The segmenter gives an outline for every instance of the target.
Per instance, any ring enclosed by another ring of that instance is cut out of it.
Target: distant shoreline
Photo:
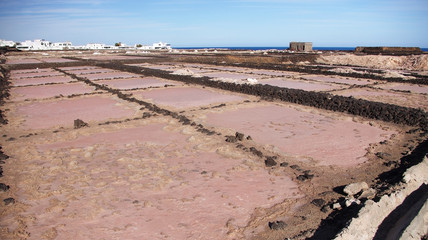
[[[289,48],[288,46],[286,47],[172,47],[175,49],[183,50],[194,49],[198,50],[199,49],[219,49],[238,50],[269,50],[273,49],[280,50],[285,50]],[[326,51],[354,51],[356,47],[313,47],[313,50]],[[421,48],[422,51],[427,52],[428,48]]]

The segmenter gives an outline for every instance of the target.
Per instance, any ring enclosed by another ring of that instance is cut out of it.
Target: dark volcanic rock
[[[288,225],[284,222],[282,221],[276,221],[274,222],[269,222],[268,225],[270,229],[275,230],[279,230],[286,229],[284,228]]]
[[[5,192],[9,190],[10,186],[7,185],[3,183],[0,183],[0,191],[1,191]]]
[[[271,167],[277,165],[277,163],[274,159],[273,157],[266,157],[265,163],[266,167]]]
[[[244,134],[237,132],[235,134],[236,139],[240,141],[242,141],[244,138]]]
[[[79,119],[75,119],[77,120],[74,120],[74,129],[78,129],[83,127],[87,127],[88,125],[87,123]]]
[[[14,204],[15,203],[15,199],[13,198],[7,198],[2,201],[6,204],[4,205]]]
[[[312,204],[318,207],[320,207],[324,206],[326,202],[324,201],[326,200],[320,199],[315,199],[311,201]]]
[[[226,138],[225,142],[226,141],[227,142],[234,143],[238,141],[238,140],[235,136],[227,135]]]
[[[250,150],[250,152],[259,157],[263,157],[263,153],[255,148],[253,147],[251,147]]]
[[[306,172],[303,174],[298,176],[297,179],[297,180],[302,181],[304,181],[312,179],[314,176],[313,174],[310,174]]]
[[[288,163],[287,162],[284,162],[280,163],[280,166],[283,167],[287,167],[288,165]]]

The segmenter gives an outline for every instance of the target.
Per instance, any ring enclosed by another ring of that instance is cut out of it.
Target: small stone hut
[[[289,50],[294,51],[298,51],[302,52],[312,51],[312,42],[290,42],[290,45]]]

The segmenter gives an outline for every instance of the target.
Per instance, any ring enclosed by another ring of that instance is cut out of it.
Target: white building
[[[84,45],[84,49],[97,50],[102,49],[106,49],[106,45],[105,44],[95,43],[89,43],[88,45],[87,43],[85,47]]]
[[[0,47],[13,47],[17,44],[13,41],[1,40],[0,38]]]
[[[55,48],[59,48],[60,50],[64,50],[72,48],[72,43],[68,41],[66,42],[61,42],[53,43],[53,47]]]
[[[157,43],[154,43],[152,46],[154,50],[166,49],[168,50],[172,49],[170,44],[161,42]]]
[[[33,41],[27,40],[23,42],[16,44],[16,48],[20,50],[59,50],[78,49],[83,50],[87,49],[88,50],[121,49],[131,49],[154,50],[168,50],[172,49],[170,44],[161,42],[155,43],[151,46],[147,45],[142,46],[137,48],[137,45],[129,46],[125,44],[121,44],[120,46],[113,46],[100,43],[90,43],[83,46],[73,46],[71,42],[67,41],[68,42],[60,42],[54,43],[47,41],[43,39],[37,39]],[[0,40],[0,46],[15,46],[15,42]]]
[[[16,48],[20,50],[63,50],[68,49],[72,47],[72,43],[70,42],[63,42],[53,43],[49,41],[42,39],[37,39],[33,41],[27,40],[23,42],[17,44]]]

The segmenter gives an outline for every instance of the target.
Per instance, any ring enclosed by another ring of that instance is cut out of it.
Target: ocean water
[[[286,47],[174,47],[174,49],[184,49],[182,50],[189,49],[221,49],[240,50],[271,50],[269,49],[285,50],[289,48],[288,46]],[[313,50],[328,51],[354,51],[356,47],[313,47]],[[422,51],[428,52],[428,48],[421,48]]]

